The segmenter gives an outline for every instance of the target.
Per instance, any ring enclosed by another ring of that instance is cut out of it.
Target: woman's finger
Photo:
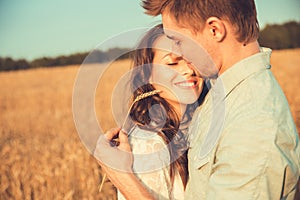
[[[111,140],[119,133],[120,129],[121,128],[113,128],[111,129],[105,133],[105,135],[106,139],[110,141]]]
[[[96,158],[101,166],[107,166],[107,168],[110,168],[128,172],[132,172],[132,155],[130,145],[129,146],[127,135],[118,128],[114,128],[116,129],[112,129],[105,134],[100,136],[97,142],[97,146],[94,152],[95,159]],[[120,145],[116,147],[111,145],[111,141],[107,138],[112,138],[119,133],[119,137]]]
[[[119,132],[119,140],[120,144],[119,145],[119,149],[123,150],[124,151],[131,152],[131,148],[129,143],[127,134],[125,133],[121,130]]]

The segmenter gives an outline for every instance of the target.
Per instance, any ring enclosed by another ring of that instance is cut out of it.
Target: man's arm
[[[137,177],[133,174],[132,167],[132,156],[131,149],[129,144],[127,135],[118,129],[112,129],[98,139],[97,146],[93,155],[97,158],[98,162],[103,170],[107,175],[112,183],[117,187],[126,199],[135,199],[137,198],[143,200],[154,200],[154,198],[142,184]],[[111,147],[110,142],[114,136],[118,134],[119,132],[119,140],[120,144],[116,147]]]

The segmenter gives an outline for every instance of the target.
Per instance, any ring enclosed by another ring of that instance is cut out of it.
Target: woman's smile
[[[176,82],[173,84],[180,88],[183,89],[195,89],[199,85],[197,80],[191,79],[187,80],[178,82]]]

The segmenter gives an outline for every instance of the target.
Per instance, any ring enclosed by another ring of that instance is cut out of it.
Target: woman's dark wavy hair
[[[188,179],[188,171],[187,152],[188,146],[186,137],[182,128],[187,126],[191,119],[194,111],[202,102],[207,92],[207,88],[205,85],[197,102],[188,105],[185,114],[184,112],[183,123],[180,119],[174,108],[163,98],[158,94],[142,99],[134,104],[130,112],[131,119],[143,129],[153,130],[158,132],[159,134],[168,145],[171,161],[170,170],[171,183],[173,184],[176,170],[178,171],[181,177],[184,187],[186,186]],[[148,31],[139,43],[133,55],[133,68],[131,76],[131,88],[133,95],[133,101],[137,96],[155,90],[154,86],[149,83],[149,79],[151,75],[153,58],[154,58],[155,51],[152,47],[154,42],[160,37],[164,35],[162,24],[159,24]],[[150,114],[150,108],[155,105],[160,105],[155,107],[157,109],[152,109]]]

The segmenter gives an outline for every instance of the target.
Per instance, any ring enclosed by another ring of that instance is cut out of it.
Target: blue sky
[[[17,59],[24,58],[30,60],[44,56],[68,55],[77,52],[84,52],[92,49],[102,42],[113,36],[125,31],[131,30],[136,28],[152,26],[160,21],[160,17],[153,18],[144,14],[143,10],[140,6],[140,0],[88,0],[84,1],[68,0],[28,0],[24,1],[12,0],[0,0],[0,56],[4,57],[8,56]],[[267,24],[282,23],[291,20],[300,21],[300,15],[298,14],[300,6],[300,0],[256,0],[258,15],[258,19],[262,28]]]

